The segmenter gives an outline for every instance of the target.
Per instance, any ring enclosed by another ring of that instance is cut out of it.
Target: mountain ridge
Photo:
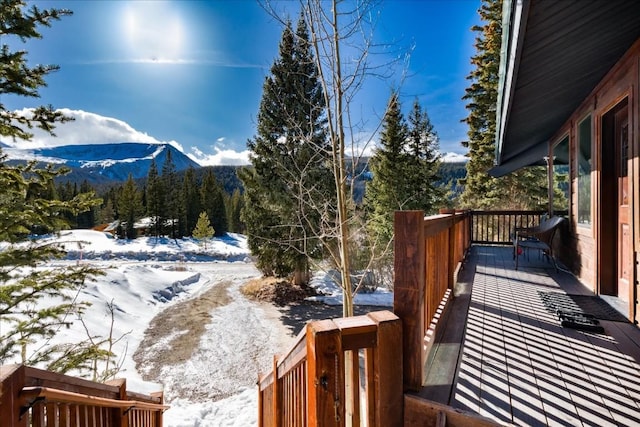
[[[98,184],[110,181],[125,181],[130,174],[135,179],[146,178],[152,161],[155,160],[157,167],[161,169],[170,151],[177,173],[192,167],[199,170],[201,165],[169,143],[152,144],[154,143],[122,142],[120,143],[90,144],[64,145],[30,149],[21,149],[2,144],[2,150],[12,162],[29,161],[34,160],[45,163],[64,165],[72,171],[64,178],[71,181],[86,180],[90,183]]]

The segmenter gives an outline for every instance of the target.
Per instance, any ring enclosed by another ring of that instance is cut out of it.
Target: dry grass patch
[[[232,284],[227,281],[218,284],[212,287],[200,296],[180,302],[162,311],[154,317],[145,331],[143,339],[133,356],[137,368],[145,380],[158,381],[163,366],[183,363],[191,358],[193,354],[198,348],[201,337],[205,331],[206,326],[211,320],[211,310],[228,304],[231,300],[226,289]]]
[[[250,280],[241,287],[241,292],[248,298],[260,301],[273,303],[280,306],[286,305],[292,302],[301,301],[310,296],[317,295],[317,292],[312,288],[308,286],[302,286],[294,285],[284,279],[275,278],[270,276]]]

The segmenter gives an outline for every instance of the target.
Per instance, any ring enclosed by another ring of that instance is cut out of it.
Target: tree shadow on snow
[[[281,314],[281,321],[295,336],[305,327],[308,322],[327,319],[333,319],[342,317],[342,305],[328,305],[322,302],[310,301],[306,301],[294,302],[278,308]],[[364,305],[354,306],[354,315],[364,315],[370,312],[388,309],[389,308]]]

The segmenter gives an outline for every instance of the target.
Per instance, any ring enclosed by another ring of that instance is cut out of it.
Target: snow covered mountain
[[[48,163],[63,164],[71,169],[71,173],[64,178],[73,181],[81,181],[85,179],[91,183],[102,183],[108,181],[125,181],[130,173],[134,179],[143,178],[147,176],[152,159],[154,159],[160,172],[168,153],[171,152],[172,160],[178,172],[184,170],[191,166],[197,169],[201,166],[171,144],[155,144],[128,142],[118,143],[75,145],[27,149],[21,149],[4,145],[2,149],[9,159],[15,161],[36,160]]]

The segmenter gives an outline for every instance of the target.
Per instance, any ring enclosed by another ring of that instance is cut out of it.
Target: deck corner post
[[[158,398],[159,400],[158,404],[163,405],[164,403],[164,394],[163,390],[158,392],[153,392],[149,395],[152,397]],[[163,411],[158,411],[156,420],[155,427],[163,427]]]
[[[422,384],[422,349],[424,333],[425,316],[424,303],[426,267],[426,247],[424,235],[424,211],[395,211],[394,216],[394,300],[393,311],[401,319],[402,325],[403,353],[403,375],[404,389],[418,391]]]
[[[8,365],[0,367],[0,419],[3,423],[7,421],[7,425],[18,427],[27,427],[28,416],[24,416],[20,420],[20,414],[21,400],[19,396],[21,391],[25,384],[25,369],[24,365]]]
[[[129,418],[124,409],[120,408],[114,408],[113,411],[114,422],[114,426],[121,427],[129,427]],[[116,379],[106,382],[109,384],[118,387],[119,389],[117,400],[127,400],[126,378],[119,378],[121,379]]]
[[[342,347],[340,331],[337,325],[331,320],[320,320],[308,324],[306,333],[307,361],[307,407],[308,427],[315,427],[334,426],[340,427],[345,425],[345,362]]]
[[[375,389],[375,413],[376,426],[403,427],[403,404],[404,394],[402,377],[397,373],[403,371],[402,322],[398,317],[389,311],[370,312],[367,316],[377,324],[377,343],[374,354],[374,364],[376,372],[377,383]]]

